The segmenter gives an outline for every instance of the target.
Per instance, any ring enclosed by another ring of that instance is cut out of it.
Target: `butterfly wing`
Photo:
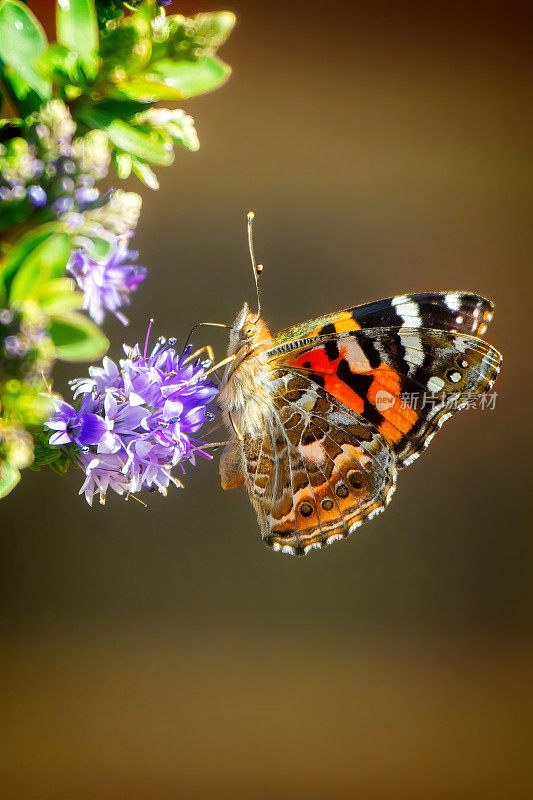
[[[421,327],[444,330],[453,330],[475,335],[483,335],[493,313],[493,306],[492,302],[476,294],[464,292],[450,291],[434,293],[422,293],[393,297],[358,306],[339,312],[323,316],[283,330],[275,337],[274,344],[278,346],[304,339],[332,333],[339,333],[378,327]]]
[[[490,388],[502,363],[499,352],[472,334],[482,333],[492,314],[492,303],[474,294],[454,292],[401,296],[361,306],[286,329],[275,337],[272,348],[259,358],[268,364],[271,404],[262,435],[247,435],[224,455],[221,473],[223,485],[229,488],[244,481],[257,513],[264,541],[275,549],[294,554],[302,554],[347,535],[386,506],[394,490],[397,467],[409,465],[422,451],[447,417]],[[420,397],[420,407],[415,407],[405,398]]]
[[[352,412],[304,374],[291,374],[285,370],[280,370],[274,380],[275,389],[273,412],[262,439],[245,435],[242,447],[245,481],[253,504],[256,510],[264,541],[275,549],[287,553],[300,555],[346,536],[385,507],[394,490],[396,472],[394,455],[389,445],[373,425]]]
[[[491,388],[501,366],[501,355],[492,347],[476,337],[452,331],[408,327],[396,328],[387,327],[342,333],[327,333],[313,339],[275,347],[267,353],[271,362],[296,374],[303,374],[348,408],[360,415],[377,429],[394,450],[400,467],[408,465],[421,453],[445,420],[466,404]]]

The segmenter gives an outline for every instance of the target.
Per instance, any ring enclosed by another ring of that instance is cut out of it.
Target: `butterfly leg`
[[[205,345],[189,355],[183,362],[184,366],[196,358],[205,351],[211,363],[215,362],[214,351],[210,345]],[[219,382],[221,382],[221,377],[215,368],[213,371]]]
[[[221,367],[225,365],[234,361],[236,356],[234,354],[227,357],[221,361],[211,367],[203,374],[202,378],[205,378],[209,374],[213,373],[217,374],[217,370]]]
[[[229,440],[218,442],[202,444],[200,449],[204,450],[209,449],[216,449],[220,447],[225,446],[232,445],[237,443],[240,441],[237,439]]]
[[[210,345],[204,345],[188,356],[182,363],[185,365],[192,361],[205,351],[211,363],[215,362],[214,351]]]

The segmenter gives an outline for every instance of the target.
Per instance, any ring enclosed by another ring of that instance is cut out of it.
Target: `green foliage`
[[[43,467],[48,467],[58,474],[62,475],[66,473],[73,460],[72,454],[70,450],[49,445],[49,440],[50,432],[45,430],[41,427],[30,428],[33,440],[33,461],[31,465],[31,469],[38,470]]]
[[[50,415],[50,398],[46,394],[46,385],[37,376],[23,380],[9,379],[2,387],[3,418],[0,430],[5,436],[6,430],[6,421],[16,429],[15,425],[27,428],[39,425]],[[12,455],[10,460],[16,460],[18,466],[22,467],[31,461],[31,453],[23,453],[20,446],[16,457]],[[22,435],[17,443],[15,437],[10,437],[10,441],[20,445],[27,441]]]
[[[21,236],[15,244],[8,248],[2,261],[0,261],[0,303],[6,303],[8,296],[12,279],[15,276],[27,257],[56,231],[60,230],[61,226],[60,222],[54,222],[39,226],[35,229],[28,231],[25,235]]]
[[[76,52],[71,51],[67,47],[60,44],[52,43],[35,61],[36,68],[49,77],[51,81],[61,86],[74,85],[74,86],[83,84],[84,80],[84,76],[79,58]]]
[[[155,131],[138,123],[135,118],[139,111],[161,101],[178,101],[210,92],[224,85],[232,70],[214,54],[227,39],[235,23],[232,12],[203,13],[190,18],[179,15],[165,16],[153,0],[142,1],[134,13],[124,14],[125,4],[112,3],[102,29],[98,31],[97,16],[93,0],[71,0],[57,5],[57,24],[58,42],[48,45],[41,27],[29,9],[17,0],[0,0],[0,60],[3,84],[23,117],[51,95],[51,88],[55,85],[64,99],[71,104],[71,113],[84,131],[96,128],[105,131],[114,150],[113,163],[120,166],[120,175],[130,174],[132,168],[142,181],[154,189],[159,184],[146,164],[167,165],[173,160],[173,145],[190,146],[160,125]],[[104,4],[98,4],[101,23]],[[120,159],[123,154],[130,155],[130,160]]]
[[[0,4],[0,60],[4,85],[15,97],[28,102],[30,106],[37,107],[39,99],[45,99],[51,97],[51,80],[37,69],[34,62],[45,50],[47,42],[43,29],[31,11],[20,0],[3,0]]]
[[[15,487],[20,480],[21,476],[20,471],[14,464],[6,460],[0,461],[0,499],[10,493]]]
[[[96,76],[98,68],[98,61],[99,39],[96,12],[93,0],[68,0],[68,2],[57,2],[56,23],[57,35],[59,44],[76,55],[80,67],[88,82],[93,81]]]
[[[42,427],[50,412],[50,374],[55,358],[76,362],[101,358],[110,344],[100,328],[81,311],[89,305],[70,273],[73,255],[82,253],[96,266],[107,264],[119,239],[130,236],[138,221],[141,199],[136,193],[118,191],[101,196],[94,184],[106,176],[110,163],[121,180],[133,175],[152,190],[159,186],[154,169],[173,163],[175,146],[195,151],[200,147],[192,118],[180,109],[160,108],[159,102],[173,103],[213,91],[223,85],[232,71],[216,54],[234,28],[235,18],[231,12],[212,12],[189,17],[168,14],[153,0],[58,0],[56,10],[57,42],[48,43],[42,27],[28,6],[20,0],[0,0],[0,101],[7,96],[17,116],[0,121],[0,407],[0,498],[14,488],[24,467],[48,465],[61,475],[75,457],[71,451],[49,445],[49,432]]]
[[[74,362],[96,360],[102,357],[108,349],[109,341],[97,326],[85,316],[75,312],[70,312],[59,315],[55,315],[51,317],[49,332],[55,348],[56,357],[63,360]]]
[[[193,61],[181,61],[177,62],[167,58],[159,60],[152,65],[153,75],[163,79],[166,86],[171,86],[176,90],[180,99],[184,99],[199,95],[213,90],[225,83],[231,71],[229,67],[218,58],[210,56],[202,56]]]
[[[235,24],[235,16],[230,12],[213,12],[198,14],[190,19],[180,15],[172,15],[164,18],[158,26],[153,59],[168,57],[176,61],[187,60],[192,61],[199,57],[213,55],[227,40]]]
[[[125,121],[114,116],[109,112],[95,106],[88,105],[79,109],[78,113],[81,120],[92,127],[100,129],[104,131],[113,145],[122,152],[154,164],[163,165],[169,165],[173,160],[173,155],[170,137],[165,136],[158,132]]]
[[[53,233],[31,251],[22,262],[12,282],[9,293],[9,302],[13,305],[20,305],[28,299],[36,299],[40,296],[43,285],[48,284],[53,278],[58,278],[63,274],[70,256],[71,249],[70,236],[65,233]]]
[[[105,29],[111,20],[122,18],[124,15],[125,6],[122,0],[95,0],[95,5],[97,16],[98,25],[100,29]],[[140,0],[130,0],[129,4],[131,8],[139,5]]]
[[[181,140],[162,123],[155,132],[148,121],[147,127],[141,127],[138,120],[139,105],[147,107],[160,100],[178,101],[211,91],[221,86],[229,78],[230,67],[213,55],[225,41],[235,24],[234,15],[229,12],[202,14],[190,19],[180,15],[156,17],[157,11],[155,3],[145,2],[134,15],[112,21],[101,34],[101,74],[104,78],[97,86],[100,103],[87,105],[80,103],[75,112],[80,120],[92,127],[100,127],[105,130],[115,148],[114,163],[120,165],[121,175],[128,175],[131,170],[149,187],[157,188],[157,180],[146,164],[162,165],[171,162],[172,143],[189,147],[188,140]],[[130,161],[120,157],[124,154],[130,155]]]
[[[125,80],[127,76],[140,74],[149,63],[152,49],[152,28],[150,23],[149,6],[140,11],[115,23],[111,23],[106,30],[102,32],[101,54],[102,60],[102,73],[110,80],[119,82]]]
[[[46,282],[42,282],[40,288],[36,293],[36,300],[42,312],[48,317],[52,317],[64,314],[73,310],[82,308],[83,304],[83,296],[78,292],[73,291],[73,281],[69,278],[58,278]]]

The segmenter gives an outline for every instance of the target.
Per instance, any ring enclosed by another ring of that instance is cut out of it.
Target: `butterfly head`
[[[230,355],[234,353],[242,347],[246,347],[246,349],[251,349],[270,340],[271,336],[266,325],[260,316],[256,313],[250,310],[246,301],[236,316],[230,331],[230,339],[228,353]]]

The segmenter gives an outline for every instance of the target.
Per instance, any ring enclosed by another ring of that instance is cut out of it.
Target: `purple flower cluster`
[[[104,261],[96,261],[83,249],[74,250],[67,268],[75,280],[78,287],[84,296],[84,307],[97,324],[102,324],[106,311],[112,312],[125,326],[129,321],[119,309],[124,305],[129,304],[129,295],[146,278],[146,268],[130,263],[138,257],[138,252],[127,250],[127,235],[114,238],[109,256]]]
[[[161,337],[149,356],[136,345],[132,348],[124,346],[126,357],[117,364],[105,356],[101,367],[89,367],[89,377],[71,381],[75,398],[82,398],[79,410],[60,400],[54,402],[55,415],[45,424],[54,432],[50,438],[50,445],[75,445],[76,459],[87,476],[80,490],[91,506],[94,494],[98,494],[102,503],[109,487],[119,494],[138,492],[142,487],[156,489],[165,494],[170,482],[182,485],[170,472],[177,464],[183,470],[183,461],[195,462],[195,455],[211,458],[202,448],[204,442],[195,436],[205,421],[213,418],[209,406],[217,392],[216,384],[203,378],[209,363],[190,358],[192,347],[187,347],[181,355],[174,350],[175,340],[164,341]]]
[[[46,220],[50,212],[57,218],[72,214],[79,214],[92,209],[100,200],[100,194],[94,182],[107,176],[111,153],[107,137],[103,131],[94,130],[74,139],[77,126],[64,102],[56,98],[44,104],[38,112],[27,119],[25,125],[14,126],[8,131],[0,144],[0,229],[25,221],[41,209],[44,213],[37,220]]]

